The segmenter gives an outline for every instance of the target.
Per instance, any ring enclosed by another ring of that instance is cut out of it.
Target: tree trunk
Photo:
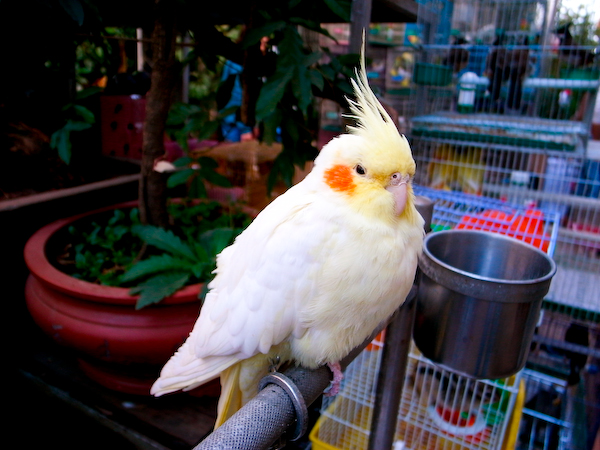
[[[173,2],[166,0],[156,0],[155,9],[156,14],[152,39],[152,60],[151,87],[147,94],[146,115],[143,131],[143,151],[139,192],[140,220],[145,223],[163,227],[168,227],[166,175],[154,170],[155,162],[165,155],[164,136],[167,116],[171,105],[173,91],[177,76],[177,63],[175,55],[176,47],[176,27],[175,12],[171,6]]]

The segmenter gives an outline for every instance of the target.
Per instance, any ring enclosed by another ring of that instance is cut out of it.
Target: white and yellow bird
[[[238,238],[218,256],[216,270],[199,317],[188,339],[165,365],[151,391],[156,396],[180,390],[190,390],[220,375],[222,387],[216,428],[257,393],[259,380],[267,374],[273,361],[292,362],[312,369],[327,363],[334,373],[333,393],[341,380],[339,361],[363,341],[403,303],[412,285],[424,236],[423,220],[415,208],[411,179],[415,172],[415,165],[407,139],[399,134],[396,127],[369,87],[363,62],[354,87],[357,100],[349,102],[356,125],[324,146],[306,178],[270,203]]]

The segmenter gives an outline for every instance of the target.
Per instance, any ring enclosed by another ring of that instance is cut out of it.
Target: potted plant
[[[30,271],[25,290],[27,306],[35,322],[58,343],[77,350],[81,367],[92,378],[113,390],[146,395],[160,368],[185,339],[197,318],[201,304],[200,298],[214,264],[215,255],[230,242],[249,221],[250,215],[230,205],[211,202],[175,202],[171,208],[178,219],[178,234],[174,231],[141,224],[135,201],[56,221],[38,230],[28,241],[24,250],[25,260]],[[154,249],[148,257],[136,263],[135,259],[145,244]],[[104,284],[94,283],[93,279],[103,279]]]

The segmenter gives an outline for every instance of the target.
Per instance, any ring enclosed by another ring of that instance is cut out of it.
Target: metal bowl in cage
[[[495,233],[473,230],[447,230],[428,234],[425,240],[423,254],[419,262],[420,272],[414,339],[421,352],[435,363],[459,373],[479,379],[496,379],[511,376],[524,367],[543,299],[547,292],[556,269],[554,261],[542,251],[517,239]]]

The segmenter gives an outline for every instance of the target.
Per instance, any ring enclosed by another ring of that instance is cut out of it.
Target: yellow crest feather
[[[370,136],[374,129],[387,133],[393,132],[395,134],[399,133],[392,119],[370,88],[366,72],[365,61],[365,45],[363,40],[360,61],[360,69],[355,71],[356,75],[356,79],[350,79],[356,96],[356,101],[347,98],[352,115],[350,117],[357,121],[357,125],[348,127],[350,132],[359,135],[364,135],[364,130],[370,130]]]

